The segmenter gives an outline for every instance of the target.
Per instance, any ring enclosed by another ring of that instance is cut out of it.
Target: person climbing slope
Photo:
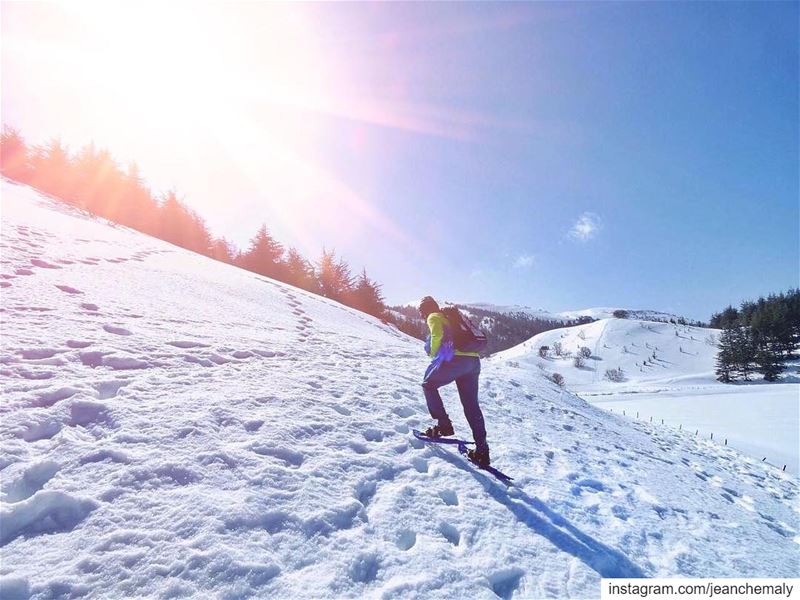
[[[432,360],[425,373],[422,386],[430,415],[438,422],[424,432],[429,438],[438,438],[453,435],[454,429],[439,392],[440,387],[455,382],[457,387],[463,410],[472,432],[476,448],[468,451],[468,458],[480,466],[485,467],[490,465],[490,455],[486,437],[484,418],[478,402],[479,378],[481,367],[478,351],[462,351],[457,349],[454,340],[453,329],[456,324],[450,322],[436,301],[431,296],[425,296],[418,305],[419,312],[426,321],[430,332],[425,345],[426,352]],[[458,319],[458,312],[452,313],[454,319]]]

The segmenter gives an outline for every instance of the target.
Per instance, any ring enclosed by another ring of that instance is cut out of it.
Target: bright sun
[[[183,130],[206,125],[222,115],[238,112],[253,102],[261,103],[260,114],[269,118],[269,112],[263,110],[264,104],[306,106],[324,102],[325,84],[308,28],[299,11],[289,11],[281,4],[264,5],[266,13],[258,28],[243,29],[223,13],[214,10],[213,5],[172,3],[79,3],[66,4],[86,25],[96,44],[80,57],[82,74],[91,80],[91,86],[111,96],[108,110],[121,111],[147,122],[148,126],[162,130]],[[284,126],[284,122],[269,124]]]

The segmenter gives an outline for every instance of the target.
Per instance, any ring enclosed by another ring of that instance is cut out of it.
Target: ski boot
[[[437,439],[443,437],[450,436],[454,434],[452,423],[447,423],[443,425],[435,425],[429,428],[424,431],[424,435],[432,439]]]
[[[483,449],[470,449],[467,451],[467,455],[468,459],[480,467],[485,468],[490,466],[490,456],[488,447]]]

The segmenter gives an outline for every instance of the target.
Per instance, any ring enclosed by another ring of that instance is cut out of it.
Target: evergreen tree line
[[[765,298],[761,297],[756,301],[745,301],[738,310],[730,306],[711,317],[710,326],[722,330],[718,344],[719,348],[716,361],[717,380],[727,383],[739,379],[749,381],[754,373],[761,374],[766,381],[775,381],[784,370],[786,361],[797,358],[800,347],[800,289],[790,289],[787,293],[772,294]]]
[[[4,127],[0,141],[0,171],[5,177],[31,186],[59,200],[98,216],[204,255],[301,288],[337,301],[382,319],[387,317],[380,284],[368,277],[365,270],[355,277],[346,262],[325,248],[315,266],[294,248],[286,248],[271,235],[266,225],[261,226],[245,251],[238,250],[234,244],[224,238],[213,238],[203,219],[172,190],[159,197],[153,195],[143,181],[138,167],[134,162],[122,169],[107,150],[88,144],[74,154],[57,138],[46,144],[30,147],[16,130]]]
[[[469,314],[470,320],[487,333],[487,345],[482,355],[487,356],[515,346],[542,332],[554,329],[590,323],[595,319],[585,316],[569,322],[541,319],[522,312],[512,313],[501,313],[467,305],[455,305],[462,311]],[[395,323],[404,332],[420,339],[425,339],[428,334],[428,328],[415,307],[403,306],[392,306],[391,310],[395,315]]]

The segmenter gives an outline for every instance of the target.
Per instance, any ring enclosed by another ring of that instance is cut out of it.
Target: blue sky
[[[183,144],[169,127],[179,119],[164,112],[162,127],[119,127],[142,117],[141,110],[115,114],[115,104],[69,114],[32,99],[44,94],[72,107],[83,92],[57,79],[54,64],[43,60],[35,71],[27,43],[48,38],[66,46],[79,43],[60,29],[41,30],[41,9],[64,21],[89,18],[55,6],[3,9],[3,119],[35,142],[58,133],[75,146],[93,139],[121,158],[137,160],[157,190],[176,186],[216,232],[244,245],[262,220],[284,241],[313,256],[326,244],[383,283],[388,302],[404,302],[428,293],[442,299],[524,304],[556,311],[594,306],[664,309],[704,320],[728,304],[799,285],[798,136],[798,3],[654,3],[480,3],[308,4],[280,7],[282,30],[268,30],[278,8],[256,4],[217,5],[212,27],[230,31],[213,38],[219,45],[203,66],[202,92],[272,82],[246,98],[247,110],[225,97],[183,125]],[[233,64],[246,66],[242,80],[222,79]],[[277,50],[256,45],[290,31]]]

